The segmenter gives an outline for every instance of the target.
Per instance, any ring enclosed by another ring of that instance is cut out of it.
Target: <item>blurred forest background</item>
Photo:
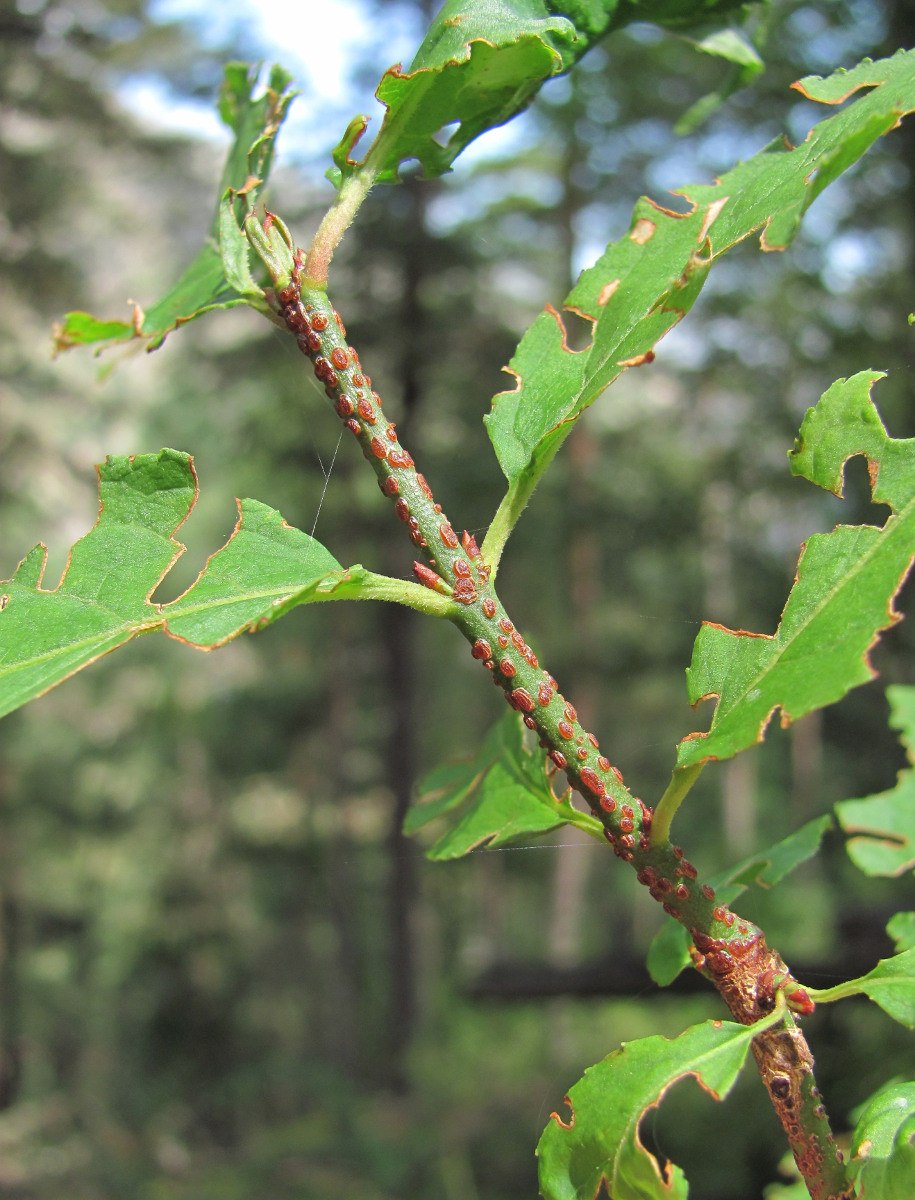
[[[0,723],[0,1196],[18,1200],[525,1200],[537,1194],[534,1147],[549,1114],[584,1068],[626,1040],[724,1013],[715,995],[692,978],[659,992],[642,965],[659,913],[610,854],[563,831],[530,850],[478,851],[457,864],[432,866],[397,832],[418,777],[446,757],[470,753],[503,709],[452,629],[391,607],[333,605],[304,609],[207,657],[162,637],[140,639]],[[175,596],[233,529],[236,494],[268,503],[317,535],[341,561],[407,575],[411,549],[378,501],[377,488],[311,380],[293,343],[249,310],[212,315],[172,336],[155,355],[50,357],[52,323],[75,307],[122,319],[127,296],[148,305],[173,281],[208,225],[223,145],[194,131],[193,115],[213,101],[225,60],[274,56],[229,3],[214,23],[135,0],[0,0],[0,577],[40,539],[49,545],[48,587],[97,513],[93,464],[108,455],[174,447],[195,454],[202,495],[181,536],[189,550],[158,598]],[[695,310],[661,346],[654,366],[626,374],[587,415],[535,495],[506,552],[499,589],[523,630],[638,793],[655,801],[667,781],[677,740],[694,727],[682,674],[701,620],[774,631],[804,536],[842,521],[881,520],[856,459],[843,503],[790,476],[786,456],[805,410],[835,378],[872,366],[890,372],[874,396],[893,436],[915,436],[912,311],[915,256],[915,124],[908,123],[818,200],[788,253],[765,255],[749,242],[716,267]],[[915,42],[915,13],[907,0],[776,0],[754,26],[768,70],[691,133],[676,132],[678,117],[723,81],[726,65],[644,25],[618,34],[543,94],[514,137],[496,137],[444,181],[377,190],[334,261],[331,290],[380,393],[456,525],[484,531],[503,487],[481,420],[521,331],[627,223],[636,197],[711,178],[782,132],[799,142],[820,114],[789,83]],[[886,723],[885,684],[915,681],[915,622],[909,617],[886,636],[874,657],[882,678],[704,777],[678,818],[677,835],[702,869],[718,869],[776,841],[839,800],[890,787],[905,759]],[[835,834],[818,858],[772,893],[749,892],[737,909],[759,920],[801,978],[819,986],[865,971],[892,948],[882,929],[893,911],[915,907],[913,880],[870,881],[853,870]],[[684,1082],[646,1123],[646,1139],[686,1168],[698,1197],[755,1200],[778,1178],[784,1144],[762,1088],[751,1069],[723,1107]],[[363,2],[361,39],[332,122],[307,80],[295,127],[281,136],[271,203],[305,241],[330,197],[326,153],[392,60],[384,29],[421,30],[421,7]],[[838,1129],[879,1083],[915,1069],[912,1039],[863,999],[818,1012],[808,1021],[821,1086]],[[187,134],[137,111],[141,85],[171,96],[189,114]]]

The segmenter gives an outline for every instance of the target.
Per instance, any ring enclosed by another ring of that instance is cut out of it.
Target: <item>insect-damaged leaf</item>
[[[748,888],[754,884],[767,889],[773,887],[800,865],[815,855],[819,850],[823,837],[833,824],[831,817],[824,815],[809,822],[770,848],[751,855],[733,867],[709,879],[708,884],[714,889],[716,901],[729,906]],[[647,965],[653,980],[661,986],[668,986],[690,962],[688,951],[690,940],[687,930],[675,920],[667,918],[649,947]]]
[[[173,287],[144,312],[136,308],[133,322],[101,321],[81,311],[67,314],[62,325],[55,329],[55,345],[58,352],[78,345],[95,344],[100,351],[115,344],[141,338],[149,350],[157,348],[172,329],[209,311],[245,303],[260,303],[260,292],[246,286],[246,262],[239,261],[240,245],[246,255],[247,243],[240,236],[237,224],[267,179],[272,161],[275,138],[296,93],[289,87],[291,77],[277,65],[272,68],[264,92],[254,97],[258,71],[241,63],[229,63],[225,70],[219,105],[219,114],[235,135],[224,166],[209,237]],[[231,188],[235,197],[228,202],[235,223],[220,218],[222,203]]]
[[[866,798],[844,801],[835,805],[840,826],[851,836],[845,846],[853,862],[866,874],[877,876],[896,876],[915,868],[915,771],[910,767],[900,773],[895,788]],[[910,763],[915,763],[915,686],[890,686],[886,691],[891,710],[889,724],[900,731]]]
[[[713,759],[725,759],[761,740],[772,714],[779,709],[783,725],[835,700],[875,675],[867,655],[879,633],[900,619],[892,604],[915,555],[915,440],[890,439],[870,398],[870,386],[882,375],[863,371],[850,379],[837,381],[807,414],[790,458],[792,471],[841,496],[845,461],[858,454],[867,456],[873,501],[888,504],[893,512],[882,529],[874,526],[839,526],[830,533],[812,535],[802,550],[796,578],[775,635],[752,634],[706,623],[697,637],[688,674],[689,700],[694,705],[706,697],[718,697],[709,733],[690,734],[678,747],[678,768]]]
[[[525,108],[548,78],[564,73],[599,39],[612,29],[633,21],[649,21],[677,27],[741,7],[741,0],[447,0],[434,20],[406,73],[398,66],[387,70],[375,93],[386,108],[382,126],[365,159],[371,159],[382,182],[396,179],[400,164],[409,159],[418,159],[426,178],[445,173],[462,150],[482,132],[503,124]],[[335,167],[327,174],[337,185],[362,165],[350,156],[365,127],[365,118],[357,117],[349,126],[334,154]]]
[[[239,502],[239,522],[227,545],[211,557],[193,586],[173,603],[158,606],[149,598],[185,548],[172,537],[191,511],[196,498],[196,479],[189,455],[165,449],[157,454],[109,457],[99,468],[100,509],[96,526],[74,545],[61,581],[52,591],[41,586],[47,550],[39,545],[22,562],[11,580],[0,583],[0,715],[6,714],[138,634],[159,628],[200,648],[217,647],[246,629],[260,628],[297,605],[319,600],[361,596],[365,573],[357,566],[344,571],[324,547],[306,534],[287,525],[276,512],[254,501]]]
[[[834,104],[846,93],[865,86],[873,89],[813,129],[805,142],[794,149],[780,138],[709,185],[690,185],[676,192],[693,206],[687,216],[670,212],[643,198],[636,207],[628,236],[610,244],[596,264],[585,272],[564,303],[593,323],[593,340],[588,348],[573,354],[566,345],[561,319],[552,308],[540,315],[524,336],[508,369],[517,379],[516,389],[496,395],[485,424],[509,486],[501,511],[507,529],[498,536],[504,540],[545,469],[581,413],[628,367],[648,362],[656,344],[690,309],[714,260],[752,233],[760,230],[763,249],[784,249],[794,237],[803,214],[822,189],[915,106],[915,51],[901,51],[892,57],[860,68],[825,81],[807,79],[796,86],[811,98]]]
[[[728,1094],[743,1065],[753,1036],[760,1032],[760,1025],[747,1027],[728,1022],[710,1021],[689,1028],[672,1041],[656,1035],[628,1043],[588,1070],[566,1097],[572,1114],[553,1114],[538,1144],[540,1194],[546,1200],[593,1200],[603,1185],[614,1200],[686,1200],[688,1186],[680,1169],[668,1163],[663,1169],[639,1141],[639,1123],[647,1110],[658,1105],[665,1091],[678,1080],[692,1074],[717,1100]]]
[[[468,802],[457,822],[426,851],[432,861],[461,857],[484,844],[495,847],[520,836],[544,834],[570,822],[600,837],[603,831],[599,822],[572,807],[569,796],[557,802],[550,789],[543,755],[525,746],[524,729],[519,714],[508,711],[486,738],[476,758],[465,764],[449,764],[434,771],[419,784],[420,801],[408,814],[404,828],[409,835],[460,804]]]

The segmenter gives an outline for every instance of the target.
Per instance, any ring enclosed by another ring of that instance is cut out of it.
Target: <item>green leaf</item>
[[[875,968],[866,975],[828,989],[806,989],[816,1003],[829,1003],[858,994],[865,994],[896,1020],[910,1028],[915,1028],[915,949],[908,949],[888,959],[880,960]]]
[[[902,1083],[885,1087],[873,1097],[857,1122],[852,1141],[852,1157],[849,1163],[849,1176],[856,1180],[863,1195],[869,1200],[910,1200],[915,1193],[915,1083]]]
[[[73,347],[102,342],[110,345],[130,340],[139,335],[139,326],[143,313],[137,308],[135,323],[117,321],[100,321],[87,312],[75,311],[65,314],[63,325],[55,324],[53,333],[55,354]]]
[[[420,787],[420,803],[408,814],[404,832],[412,833],[466,801],[465,809],[451,828],[437,839],[426,854],[433,861],[458,858],[485,844],[494,848],[521,836],[544,834],[570,822],[600,838],[603,830],[598,820],[573,808],[569,795],[557,801],[551,792],[543,755],[535,752],[525,744],[525,730],[518,713],[508,712],[489,733],[474,761],[440,768],[425,778]]]
[[[868,654],[879,633],[899,620],[892,602],[910,568],[915,549],[915,440],[890,439],[869,396],[871,386],[881,373],[863,372],[834,384],[806,416],[791,456],[792,471],[841,496],[844,462],[860,453],[868,458],[874,502],[889,504],[893,512],[884,526],[839,526],[830,533],[810,536],[802,551],[794,584],[775,635],[753,634],[706,622],[697,637],[688,674],[689,700],[694,706],[705,698],[718,697],[709,733],[691,733],[678,748],[678,767],[729,757],[761,740],[769,721],[777,710],[783,727],[814,709],[830,704],[875,675]]]
[[[370,160],[379,180],[395,181],[401,162],[417,158],[426,178],[443,174],[467,145],[486,130],[501,125],[524,109],[547,79],[567,71],[601,36],[630,21],[653,21],[675,27],[740,7],[740,0],[516,0],[447,0],[431,25],[407,72],[397,66],[387,70],[375,93],[387,109],[379,132],[362,163],[353,161],[350,154],[364,127],[364,118],[356,117],[333,154],[335,165],[327,175],[338,185]]]
[[[656,1035],[628,1043],[588,1070],[566,1097],[572,1113],[567,1121],[555,1112],[538,1145],[540,1194],[547,1200],[594,1200],[603,1185],[612,1200],[672,1200],[687,1197],[687,1185],[680,1169],[668,1163],[664,1170],[639,1141],[639,1124],[646,1111],[658,1105],[668,1087],[691,1074],[715,1099],[722,1099],[731,1089],[743,1065],[753,1036],[760,1032],[760,1024],[748,1027],[728,1022],[710,1021],[691,1027],[673,1041]]]
[[[868,146],[915,107],[915,51],[903,51],[872,65],[854,84],[874,89],[813,129],[803,144],[794,149],[780,138],[722,176],[716,184],[687,186],[676,193],[693,205],[687,216],[671,212],[643,198],[636,207],[629,235],[610,245],[596,264],[584,272],[565,305],[593,323],[593,341],[577,354],[567,346],[561,318],[552,308],[542,314],[524,336],[508,369],[516,378],[516,389],[497,395],[485,424],[510,487],[488,538],[488,557],[495,560],[542,474],[580,415],[627,367],[650,362],[656,342],[685,315],[697,297],[712,262],[752,233],[760,231],[764,250],[784,249],[795,235],[802,216],[823,185],[864,153]],[[836,102],[814,88],[811,97]]]
[[[756,885],[769,889],[818,852],[824,835],[833,826],[832,817],[825,815],[811,821],[769,849],[755,854],[709,880],[719,902],[730,906],[749,886]],[[651,943],[647,958],[647,966],[653,980],[661,986],[668,986],[690,962],[688,950],[690,943],[688,931],[675,920],[668,917]]]
[[[162,629],[177,639],[204,649],[220,646],[243,631],[260,629],[298,605],[333,599],[383,598],[421,606],[428,589],[373,574],[358,566],[344,570],[322,545],[305,533],[286,525],[279,513],[253,500],[240,501],[237,527],[224,547],[212,555],[192,587],[174,602],[158,605],[149,598],[185,548],[172,537],[191,511],[196,498],[196,478],[189,455],[166,449],[157,454],[109,457],[99,469],[100,511],[95,527],[74,545],[61,581],[53,590],[41,587],[47,551],[39,545],[23,560],[12,579],[0,583],[0,717],[36,697],[78,670],[141,633]]]
[[[172,636],[204,649],[223,645],[245,629],[261,629],[291,608],[314,598],[319,588],[328,586],[330,580],[341,585],[344,574],[355,583],[363,568],[355,567],[344,573],[339,563],[322,545],[307,534],[287,524],[276,510],[251,499],[238,502],[239,519],[227,544],[211,556],[195,583],[178,599],[158,607]]]
[[[915,945],[915,912],[899,912],[891,918],[886,927],[887,931],[896,943],[897,952],[912,949]]]
[[[85,313],[69,313],[55,332],[55,344],[58,351],[77,345],[96,344],[100,351],[120,342],[141,339],[148,351],[158,348],[173,329],[208,312],[247,303],[264,310],[263,291],[255,285],[247,265],[248,246],[237,226],[268,178],[276,136],[296,93],[289,86],[291,78],[280,66],[272,67],[265,90],[255,97],[258,69],[232,62],[226,68],[218,107],[222,118],[235,135],[224,167],[208,239],[171,289],[144,312],[137,308],[133,324],[98,320]]]
[[[43,546],[36,547],[24,560],[11,580],[0,583],[0,715],[4,715],[138,634],[161,625],[161,617],[148,598],[184,549],[171,537],[190,512],[196,496],[196,480],[189,455],[166,449],[158,454],[108,457],[99,470],[100,511],[95,527],[73,546],[62,579],[53,591],[41,587],[47,551]]]
[[[895,876],[915,868],[915,775],[911,767],[899,773],[897,785],[891,790],[866,798],[843,801],[835,806],[840,825],[846,833],[853,835],[847,843],[847,851],[853,862],[868,875]],[[910,763],[915,761],[915,686],[890,686],[886,692],[891,710],[889,725],[900,730]]]

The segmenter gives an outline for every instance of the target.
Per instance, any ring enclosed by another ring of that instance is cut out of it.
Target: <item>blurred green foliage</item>
[[[654,906],[597,846],[481,853],[453,865],[422,865],[397,830],[414,775],[439,764],[442,744],[469,756],[502,710],[450,629],[381,608],[341,606],[293,614],[273,629],[204,657],[175,643],[143,638],[0,724],[0,1194],[18,1200],[406,1200],[513,1200],[536,1192],[533,1145],[581,1070],[621,1042],[723,1014],[712,995],[665,996],[643,979],[632,996],[473,1001],[474,981],[510,978],[519,959],[573,982],[588,965],[626,979],[659,925]],[[834,378],[868,367],[889,371],[877,402],[893,437],[911,436],[912,130],[904,126],[819,199],[789,254],[764,256],[747,244],[718,266],[689,320],[662,344],[653,368],[628,373],[585,418],[533,499],[506,552],[499,588],[529,640],[643,796],[660,795],[689,722],[683,673],[701,619],[774,630],[803,537],[869,515],[866,481],[855,462],[844,503],[790,478],[786,459],[804,411]],[[288,340],[245,311],[205,319],[150,357],[48,359],[51,322],[73,307],[121,318],[178,273],[206,229],[221,148],[144,128],[117,102],[115,85],[136,73],[160,73],[181,94],[213,94],[225,57],[250,54],[243,30],[232,45],[202,47],[185,27],[154,22],[139,0],[4,2],[0,10],[0,405],[2,576],[41,538],[50,545],[49,580],[95,517],[94,461],[167,445],[193,453],[207,486],[182,536],[189,548],[164,599],[177,593],[233,528],[235,495],[256,497],[320,539],[339,560],[407,575],[411,559],[364,473]],[[673,133],[678,117],[721,84],[727,65],[645,25],[618,35],[544,92],[508,153],[476,154],[444,181],[377,191],[335,259],[331,284],[363,361],[448,512],[480,537],[499,501],[503,481],[480,420],[522,329],[627,222],[637,196],[712,177],[781,132],[801,140],[814,117],[790,81],[915,41],[905,0],[776,0],[756,35],[767,72],[685,137]],[[890,632],[874,656],[883,678],[701,779],[676,827],[702,869],[721,870],[848,798],[891,787],[904,758],[886,721],[885,683],[914,683],[911,619]],[[892,948],[879,931],[895,910],[915,907],[911,877],[891,883],[857,875],[834,834],[820,857],[772,892],[752,891],[739,903],[798,969],[875,962]],[[752,1198],[777,1179],[783,1143],[763,1090],[748,1072],[723,1108],[686,1083],[675,1088],[644,1137],[683,1166],[700,1196]],[[808,1023],[820,1085],[838,1128],[891,1071],[912,1074],[911,1039],[858,999],[817,1012]],[[305,237],[331,193],[320,162],[284,170],[282,140],[272,200]],[[389,65],[381,45],[371,75]]]

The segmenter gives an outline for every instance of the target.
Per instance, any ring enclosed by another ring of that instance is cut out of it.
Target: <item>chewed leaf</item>
[[[481,133],[503,124],[524,109],[547,80],[568,70],[598,40],[613,28],[634,20],[677,26],[740,7],[740,0],[707,0],[693,12],[669,0],[640,0],[638,6],[613,0],[498,0],[447,0],[433,21],[407,72],[393,66],[384,76],[375,93],[387,110],[380,130],[363,161],[371,160],[380,180],[394,181],[401,163],[409,159],[418,160],[427,178],[445,173],[463,149]],[[334,154],[335,167],[327,174],[337,185],[362,166],[350,154],[364,127],[364,117],[352,121]],[[451,130],[443,144],[440,134]]]
[[[235,135],[223,171],[209,237],[172,288],[144,312],[136,307],[133,322],[102,321],[82,312],[69,313],[55,330],[55,347],[58,352],[79,345],[95,344],[98,352],[116,344],[136,340],[148,350],[156,349],[173,329],[212,310],[247,303],[262,307],[262,292],[253,285],[246,263],[247,246],[236,225],[267,179],[272,160],[275,138],[296,93],[290,89],[290,76],[278,66],[272,67],[265,90],[256,98],[254,94],[258,71],[240,63],[229,63],[225,70],[219,105],[220,115]],[[220,214],[223,199],[229,195],[229,212]]]
[[[317,601],[375,596],[410,601],[383,585],[393,583],[354,566],[345,571],[321,544],[285,523],[279,513],[253,500],[239,501],[239,520],[229,542],[211,557],[193,586],[173,603],[158,605],[149,598],[185,548],[172,537],[192,510],[198,489],[190,456],[166,449],[157,454],[109,457],[99,468],[100,509],[96,525],[72,547],[64,575],[54,590],[41,587],[47,551],[41,545],[27,555],[10,581],[0,582],[0,717],[32,699],[138,634],[158,629],[204,650],[219,646],[246,630],[258,630],[298,605]]]
[[[870,875],[896,876],[915,868],[915,773],[911,766],[900,773],[894,789],[867,798],[842,801],[835,806],[840,825],[851,836],[846,846],[849,856],[861,870]],[[893,686],[886,689],[891,709],[890,725],[901,731],[901,739],[906,746],[910,763],[915,755],[915,686]]]
[[[322,545],[306,533],[288,525],[277,511],[251,499],[238,502],[239,518],[228,544],[211,556],[196,582],[177,600],[158,606],[169,634],[198,647],[210,649],[223,644],[245,629],[261,628],[297,603],[307,602],[322,581],[339,578],[343,573],[340,564]],[[349,571],[359,573],[358,567]]]
[[[162,624],[160,615],[148,598],[184,549],[172,536],[188,516],[196,497],[196,480],[189,455],[166,449],[158,454],[109,457],[99,468],[100,512],[95,526],[72,547],[64,576],[53,591],[41,587],[46,555],[45,547],[37,547],[20,565],[12,580],[0,583],[0,715],[6,714],[139,633]]]
[[[510,487],[500,511],[499,550],[547,465],[581,413],[628,367],[650,362],[656,343],[691,309],[713,261],[752,233],[760,232],[764,250],[784,249],[794,237],[804,212],[827,183],[859,158],[869,146],[915,108],[915,51],[902,52],[872,65],[857,85],[874,89],[813,129],[804,143],[794,149],[780,138],[722,176],[715,184],[687,186],[677,192],[693,206],[687,215],[668,211],[643,198],[636,207],[628,236],[610,244],[598,262],[584,273],[564,304],[593,323],[592,345],[573,355],[566,346],[554,315],[541,316],[524,336],[508,369],[517,379],[515,388],[496,396],[485,424]],[[816,91],[816,99],[835,103],[831,94]]]
[[[796,578],[775,635],[754,634],[706,622],[697,637],[688,674],[689,700],[694,705],[709,697],[718,697],[709,733],[692,733],[679,745],[678,768],[731,756],[761,740],[771,716],[778,710],[783,726],[817,708],[830,704],[874,676],[868,655],[880,632],[900,619],[892,603],[908,572],[915,552],[915,440],[894,440],[887,435],[868,392],[880,373],[864,372],[834,384],[805,418],[792,455],[792,471],[840,494],[844,462],[861,453],[868,458],[874,501],[888,504],[894,510],[884,526],[839,526],[829,534],[814,534],[803,547]]]
[[[685,1200],[688,1189],[681,1171],[668,1162],[663,1168],[639,1141],[639,1123],[646,1112],[659,1104],[667,1088],[690,1074],[716,1099],[722,1099],[731,1089],[743,1065],[753,1037],[760,1029],[722,1021],[710,1021],[690,1028],[673,1041],[656,1035],[628,1043],[588,1070],[566,1097],[571,1113],[554,1114],[538,1144],[540,1194],[546,1200],[592,1200],[604,1186],[613,1200]]]
[[[874,1200],[909,1200],[915,1193],[915,1083],[900,1083],[883,1088],[872,1098],[859,1118],[852,1140],[852,1156],[849,1165],[849,1176],[857,1181],[862,1194]]]
[[[746,889],[754,884],[766,888],[771,888],[818,852],[824,835],[833,826],[832,817],[825,815],[809,822],[767,850],[752,855],[735,866],[711,878],[708,882],[715,892],[716,900],[726,905],[732,904]],[[647,958],[647,965],[652,978],[661,986],[668,986],[690,962],[688,950],[690,942],[686,929],[675,920],[668,917],[651,943]]]
[[[431,860],[442,860],[460,857],[485,844],[494,848],[520,836],[544,834],[570,822],[597,836],[602,836],[602,827],[596,819],[574,809],[568,795],[558,801],[551,792],[543,756],[525,745],[524,728],[518,713],[508,712],[486,738],[479,753],[472,762],[440,768],[425,778],[420,787],[421,801],[411,811],[405,823],[405,832],[413,833],[438,817],[462,804],[464,808],[454,825],[437,840],[426,853]]]

